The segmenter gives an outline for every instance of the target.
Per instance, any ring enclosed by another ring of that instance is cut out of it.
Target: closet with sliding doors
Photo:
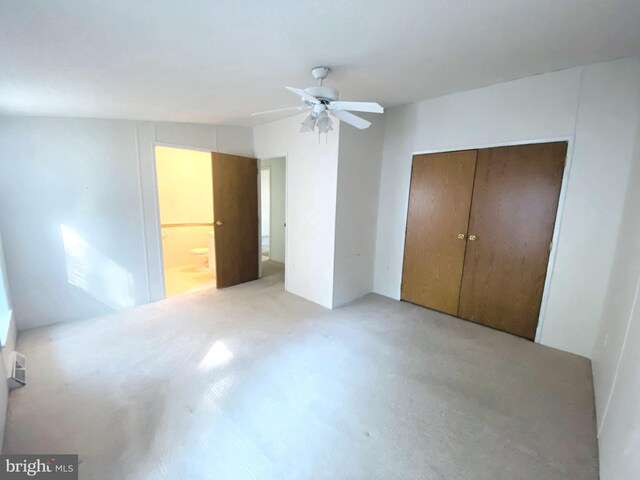
[[[564,169],[567,149],[567,142],[553,142],[420,155],[413,156],[402,278],[401,299],[407,301],[533,340],[536,332]]]

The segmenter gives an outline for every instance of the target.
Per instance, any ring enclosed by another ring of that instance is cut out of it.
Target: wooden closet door
[[[457,314],[461,278],[465,252],[465,247],[477,150],[413,156],[413,163],[407,221],[401,293],[401,299],[453,315]]]
[[[530,339],[535,337],[564,168],[567,146],[567,142],[557,142],[485,149],[479,150],[478,154],[467,245],[458,315],[463,318]]]

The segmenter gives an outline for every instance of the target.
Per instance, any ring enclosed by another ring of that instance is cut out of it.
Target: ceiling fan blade
[[[331,101],[330,104],[330,108],[337,110],[346,110],[362,112],[379,113],[384,113],[384,108],[376,102],[367,102],[345,101]]]
[[[364,129],[368,128],[372,123],[347,111],[343,110],[331,110],[332,115],[345,122],[359,129]]]
[[[302,105],[300,106],[292,107],[288,107],[284,108],[271,110],[252,113],[251,116],[264,115],[281,112],[290,111],[301,111],[310,108],[310,107],[306,105]]]
[[[286,89],[299,96],[304,100],[309,102],[314,105],[319,103],[319,100],[315,97],[306,92],[305,90],[293,87],[285,86],[285,90]]]

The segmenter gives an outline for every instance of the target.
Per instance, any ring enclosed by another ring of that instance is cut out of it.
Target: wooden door
[[[475,180],[458,316],[485,325],[531,339],[535,337],[564,168],[567,146],[567,142],[558,142],[483,149],[478,151]]]
[[[414,156],[411,181],[406,233],[401,296],[404,300],[454,315],[457,314],[460,287],[465,251],[465,239],[467,232],[477,152],[473,150]]]
[[[212,168],[215,242],[217,287],[222,288],[258,279],[259,272],[258,193],[258,172],[256,159],[212,152]]]

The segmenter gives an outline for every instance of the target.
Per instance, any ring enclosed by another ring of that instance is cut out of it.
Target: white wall
[[[298,115],[254,128],[254,144],[256,155],[260,158],[270,158],[278,156],[287,156],[287,219],[286,286],[288,291],[329,308],[333,306],[333,290],[336,205],[336,191],[338,156],[338,141],[341,128],[338,121],[334,122],[334,130],[319,140],[317,134],[299,134],[298,129],[304,115]]]
[[[598,327],[612,263],[632,153],[638,112],[636,99],[640,85],[639,57],[555,72],[429,100],[392,109],[385,116],[385,131],[379,203],[374,287],[376,292],[399,300],[406,217],[412,154],[418,152],[453,150],[513,143],[521,143],[568,138],[571,149],[565,176],[565,195],[555,242],[555,259],[548,290],[545,294],[539,337],[541,343],[586,356],[591,355]]]
[[[282,157],[270,159],[270,197],[269,201],[270,205],[270,258],[274,261],[281,263],[285,263],[286,231],[285,225],[286,221],[286,159]]]
[[[6,269],[4,255],[4,250],[1,232],[0,234],[0,345],[4,346],[5,345],[11,329],[10,327],[12,323],[12,306]]]
[[[340,130],[337,190],[337,203],[334,272],[334,290],[333,307],[340,306],[373,291],[377,214],[378,210],[377,199],[380,181],[384,127],[384,118],[380,115],[371,115],[365,116],[373,123],[367,130],[358,130],[348,125],[343,125]]]
[[[640,113],[640,57],[584,67],[578,114],[576,121],[572,164],[566,192],[567,199],[563,213],[561,231],[545,320],[541,340],[545,344],[591,357],[598,331],[614,257],[617,236],[621,223],[629,172],[634,153],[636,131]]]
[[[600,324],[600,329],[592,360],[598,421],[601,479],[606,480],[633,478],[640,469],[640,240],[640,126],[637,131],[634,163],[629,178],[629,183],[621,226],[618,237],[616,254]]]
[[[8,396],[9,392],[6,380],[3,377],[2,385],[0,385],[0,452],[2,451],[4,438],[6,419],[7,408],[8,402]],[[5,372],[5,367],[3,355],[0,355],[0,372]]]
[[[19,330],[57,322],[92,317],[111,311],[162,297],[161,249],[155,186],[154,148],[156,144],[190,147],[252,156],[252,133],[250,128],[238,127],[59,118],[0,117],[0,227],[3,231],[8,273],[16,322]]]
[[[17,337],[17,332],[15,320],[13,312],[11,294],[9,290],[9,286],[6,268],[6,262],[4,254],[4,248],[1,233],[0,236],[0,345],[2,348],[2,355],[4,358],[5,366],[8,362],[10,353],[14,350]],[[2,410],[0,405],[0,411]]]
[[[130,306],[148,300],[136,151],[135,124],[131,122],[97,121],[68,119],[3,118],[0,122],[0,160],[3,174],[0,178],[0,226],[3,232],[8,274],[18,328],[23,329],[62,321],[79,319],[103,314],[113,310],[113,305]],[[111,282],[120,284],[114,296],[109,290]],[[93,276],[86,284],[82,282],[81,276]]]
[[[0,234],[0,328],[2,328],[0,335],[2,338],[2,355],[0,355],[0,453],[2,450],[8,400],[8,387],[4,375],[8,358],[8,354],[15,349],[15,324],[12,317],[11,299],[7,281],[2,237]]]

